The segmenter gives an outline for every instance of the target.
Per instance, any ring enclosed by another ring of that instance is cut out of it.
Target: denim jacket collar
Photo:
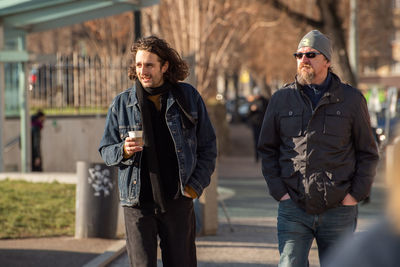
[[[167,110],[176,102],[179,108],[185,116],[185,120],[183,120],[185,128],[191,128],[195,126],[196,122],[196,121],[190,113],[190,109],[188,107],[187,102],[182,91],[184,89],[177,84],[173,91],[170,91],[168,95],[167,104]],[[133,89],[129,91],[129,99],[127,104],[127,108],[134,105],[138,105],[138,100],[136,94],[136,86],[137,85],[133,84],[132,88]]]

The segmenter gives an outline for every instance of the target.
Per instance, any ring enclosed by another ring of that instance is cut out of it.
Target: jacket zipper
[[[318,109],[322,106],[328,104],[328,102],[324,103],[326,102],[321,102],[327,99],[328,94],[324,94],[321,98],[319,102],[315,108],[315,110],[312,106],[312,105],[311,101],[307,95],[302,92],[301,93],[306,99],[306,100],[308,103],[312,112],[312,117],[311,115],[310,121],[312,120],[317,109]]]

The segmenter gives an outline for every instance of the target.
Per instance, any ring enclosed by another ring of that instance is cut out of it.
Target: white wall
[[[43,165],[44,172],[76,172],[76,161],[102,162],[98,149],[99,143],[103,133],[105,122],[105,116],[88,116],[54,117],[48,116],[45,122],[42,132],[42,143]],[[4,154],[4,161],[5,171],[20,171],[20,150],[18,144]],[[6,119],[5,124],[4,138],[6,143],[14,137],[19,135],[20,127],[18,119]]]

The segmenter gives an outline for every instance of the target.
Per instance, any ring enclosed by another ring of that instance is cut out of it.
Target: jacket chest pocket
[[[294,137],[303,135],[302,134],[302,110],[294,110],[296,109],[291,110],[289,109],[279,114],[280,118],[280,131],[281,135],[289,137]]]
[[[349,119],[345,116],[344,115],[340,109],[336,109],[334,110],[326,110],[324,119],[323,132],[323,133],[327,135],[340,136],[350,136],[350,128]]]
[[[124,140],[127,136],[128,138],[128,133],[129,131],[138,130],[142,130],[141,114],[140,113],[139,109],[135,106],[131,107],[133,109],[125,113],[120,118],[118,122],[118,127],[119,133],[121,140]]]

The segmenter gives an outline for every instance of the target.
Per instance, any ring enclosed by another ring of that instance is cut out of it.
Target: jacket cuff
[[[357,202],[361,202],[362,201],[366,198],[367,198],[368,195],[365,195],[359,194],[354,191],[350,191],[349,193]]]
[[[198,196],[196,192],[191,186],[187,185],[184,187],[184,191],[190,195],[190,197],[194,199],[198,197]]]
[[[192,188],[190,189],[194,191],[193,192],[197,195],[197,198],[200,197],[203,192],[204,188],[198,183],[194,180],[193,181],[189,181],[185,186],[184,189],[188,188],[186,187]]]
[[[279,202],[284,195],[288,193],[288,191],[286,190],[282,190],[277,192],[272,192],[270,191],[271,196],[277,201]]]
[[[122,143],[121,151],[121,155],[120,157],[122,156],[121,160],[121,164],[128,165],[132,165],[134,161],[135,154],[130,157],[126,158],[125,155],[124,143]]]

